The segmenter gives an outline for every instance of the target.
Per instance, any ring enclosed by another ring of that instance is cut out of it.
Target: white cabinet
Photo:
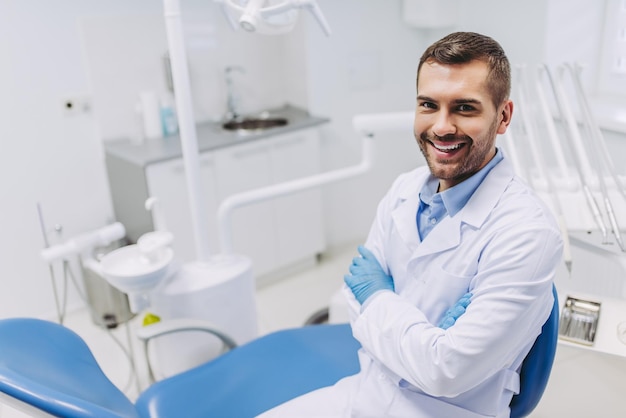
[[[325,246],[322,220],[321,189],[315,188],[310,190],[279,198],[274,201],[274,212],[276,231],[277,258],[276,262],[280,265],[287,265],[304,254],[314,254],[321,253]],[[272,179],[274,184],[315,174],[320,172],[320,155],[319,142],[315,131],[304,131],[291,135],[283,135],[272,142],[270,155],[271,159]]]
[[[278,183],[318,173],[320,156],[318,131],[313,127],[272,136],[201,153],[200,158],[201,187],[205,194],[209,220],[209,240],[212,252],[220,252],[217,231],[217,210],[221,201],[232,194]],[[234,209],[231,220],[232,242],[234,251],[252,258],[255,276],[266,275],[305,261],[311,261],[325,249],[323,230],[321,193],[318,188]],[[196,258],[183,163],[181,158],[148,165],[145,170],[147,194],[158,198],[166,219],[167,227],[175,236],[174,247],[176,256],[183,261],[190,261]]]
[[[268,152],[269,140],[260,140],[238,146],[225,148],[215,152],[216,168],[219,174],[217,181],[217,198],[219,202],[233,194],[265,186],[271,184],[271,170]],[[254,270],[257,275],[264,274],[273,269],[276,264],[276,255],[273,218],[273,201],[265,201],[237,208],[232,214],[230,227],[232,236],[233,251],[250,257],[253,262]]]
[[[301,261],[312,258],[323,251],[325,247],[323,232],[321,193],[319,189],[314,189],[276,198],[235,209],[232,216],[232,243],[235,252],[247,255],[252,258],[256,274],[261,275],[284,268]],[[316,174],[320,172],[319,159],[320,155],[318,133],[316,129],[306,129],[280,135],[234,147],[224,148],[215,152],[215,165],[217,173],[217,185],[218,201],[236,193]]]
[[[181,158],[148,165],[145,170],[145,175],[149,196],[157,197],[166,222],[166,226],[174,235],[173,249],[178,259],[185,262],[196,260],[196,252],[187,187],[183,162]],[[217,211],[215,169],[215,159],[213,153],[202,153],[199,158],[200,172],[200,184],[204,193],[204,198],[209,216],[214,218]],[[208,234],[211,252],[218,252],[216,222],[209,222]]]

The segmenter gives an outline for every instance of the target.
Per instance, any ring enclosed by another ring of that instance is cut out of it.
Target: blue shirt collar
[[[496,149],[496,154],[483,168],[469,178],[439,194],[445,208],[449,216],[452,217],[462,209],[485,178],[492,168],[496,166],[503,158],[503,154],[500,150]],[[420,199],[425,203],[432,204],[434,198],[437,193],[439,183],[438,179],[431,175],[424,186],[420,193]]]

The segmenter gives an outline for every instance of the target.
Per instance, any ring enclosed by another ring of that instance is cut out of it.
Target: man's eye
[[[468,104],[462,104],[458,106],[457,109],[462,112],[466,112],[473,111],[474,109],[474,107]]]
[[[427,109],[436,109],[436,105],[434,103],[430,102],[422,102],[421,105],[421,107],[423,107]]]

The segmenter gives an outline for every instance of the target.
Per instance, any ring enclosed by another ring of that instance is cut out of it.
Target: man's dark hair
[[[498,42],[487,36],[472,32],[456,32],[448,35],[428,47],[420,59],[417,72],[417,80],[419,80],[420,71],[424,62],[434,62],[445,65],[464,64],[475,60],[487,63],[489,70],[487,81],[487,85],[496,108],[509,97],[511,86],[511,75],[510,64],[503,49]]]

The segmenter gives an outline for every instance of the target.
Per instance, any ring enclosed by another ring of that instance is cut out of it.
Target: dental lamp
[[[249,32],[257,32],[263,34],[281,34],[291,31],[295,25],[299,16],[299,10],[306,10],[311,13],[327,36],[331,34],[330,27],[315,0],[215,0],[220,6],[227,20],[233,29],[241,28]]]

